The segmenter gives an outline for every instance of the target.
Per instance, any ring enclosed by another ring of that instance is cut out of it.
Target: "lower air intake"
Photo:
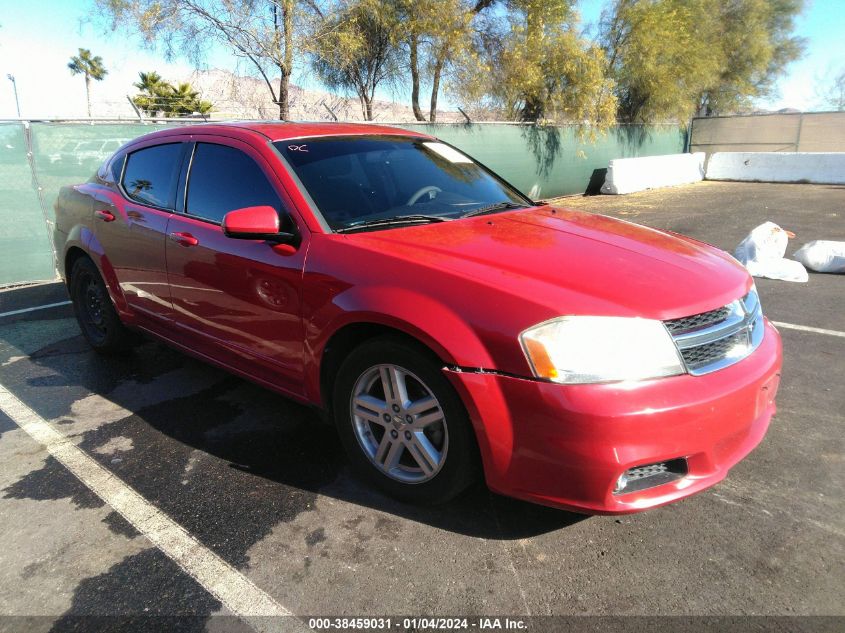
[[[679,458],[663,462],[644,465],[627,470],[619,478],[613,494],[617,495],[639,491],[661,485],[685,477],[688,471],[686,458]]]

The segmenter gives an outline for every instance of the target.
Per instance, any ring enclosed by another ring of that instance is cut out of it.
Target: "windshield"
[[[455,219],[476,210],[502,203],[502,208],[526,207],[533,203],[468,157],[447,145],[427,139],[390,136],[349,136],[286,140],[273,143],[288,161],[332,230],[342,230],[359,224],[405,216],[434,216],[438,219]]]

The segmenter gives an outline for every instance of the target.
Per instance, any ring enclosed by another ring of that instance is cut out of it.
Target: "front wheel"
[[[392,496],[407,501],[425,503],[442,503],[459,494],[475,480],[478,472],[478,453],[469,419],[458,395],[443,375],[440,367],[425,350],[393,338],[383,338],[368,342],[353,351],[341,366],[334,388],[333,413],[340,436],[354,470]]]

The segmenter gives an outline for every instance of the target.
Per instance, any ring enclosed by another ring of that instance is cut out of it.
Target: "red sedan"
[[[777,331],[762,315],[756,290],[746,270],[723,251],[692,239],[604,217],[537,204],[459,150],[423,134],[372,125],[245,123],[172,128],[139,138],[118,150],[88,183],[62,189],[57,206],[55,244],[83,335],[99,353],[125,351],[138,330],[276,391],[329,412],[355,471],[397,498],[437,503],[454,497],[482,475],[495,492],[585,513],[625,513],[671,502],[715,484],[761,441],[773,414],[781,364],[781,343]]]

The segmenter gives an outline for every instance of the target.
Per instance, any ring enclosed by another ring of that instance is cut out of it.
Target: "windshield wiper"
[[[482,215],[508,209],[520,209],[527,208],[525,205],[508,201],[504,201],[477,208],[466,213],[461,216],[463,218]]]
[[[447,221],[450,219],[440,216],[416,214],[414,215],[405,215],[388,218],[382,218],[360,221],[334,231],[337,233],[345,233],[368,228],[384,226],[397,226],[409,224],[421,224]]]

